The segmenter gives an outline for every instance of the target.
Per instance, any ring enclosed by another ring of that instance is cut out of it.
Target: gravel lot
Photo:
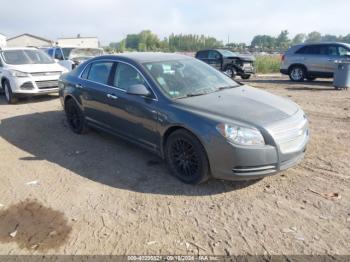
[[[198,186],[185,185],[170,176],[163,162],[155,156],[121,140],[94,130],[83,136],[74,135],[68,128],[57,96],[53,96],[24,100],[16,105],[6,105],[2,95],[0,99],[0,254],[204,254],[208,255],[271,254],[350,254],[350,91],[334,91],[329,81],[295,84],[285,78],[269,76],[246,81],[251,85],[291,99],[303,107],[308,115],[311,125],[311,140],[305,160],[297,167],[275,176],[253,183],[242,183],[214,181]]]

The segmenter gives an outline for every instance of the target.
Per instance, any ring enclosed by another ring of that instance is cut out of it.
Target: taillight
[[[281,58],[282,63],[285,59],[285,55],[283,54]]]

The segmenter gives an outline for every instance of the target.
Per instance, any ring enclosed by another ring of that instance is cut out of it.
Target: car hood
[[[36,64],[18,65],[9,65],[8,68],[11,69],[27,73],[46,72],[59,71],[63,72],[67,71],[60,65],[56,63],[51,63],[53,64]]]
[[[300,108],[293,102],[289,100],[249,86],[239,86],[239,87],[194,97],[190,97],[176,100],[176,103],[195,113],[200,114],[218,121],[239,122],[255,126],[266,126],[270,124],[287,118],[295,114]]]
[[[228,59],[234,59],[238,58],[243,61],[252,62],[254,62],[256,60],[254,56],[250,55],[241,55],[239,54],[235,56],[230,56],[225,58]]]

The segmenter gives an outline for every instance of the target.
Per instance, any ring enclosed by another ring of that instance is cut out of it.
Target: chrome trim
[[[276,166],[274,166],[270,165],[272,166],[267,166],[252,168],[237,168],[231,169],[235,172],[244,172],[259,171],[263,171],[272,169],[276,169]]]
[[[89,65],[96,62],[108,62],[119,63],[123,63],[132,67],[138,72],[147,84],[148,86],[151,90],[155,97],[155,98],[148,97],[142,96],[145,98],[156,101],[159,101],[158,98],[157,94],[156,94],[148,81],[138,68],[131,64],[127,62],[118,60],[106,59],[102,59],[100,60],[95,60],[91,61],[85,65],[83,69],[78,76],[79,79],[85,81],[91,82],[97,84],[98,84],[112,88],[120,91],[126,93],[126,90],[113,86],[108,85],[101,83],[96,82],[88,79],[84,79],[81,77],[84,72]]]

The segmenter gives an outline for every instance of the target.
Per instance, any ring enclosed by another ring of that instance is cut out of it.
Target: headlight
[[[10,74],[15,77],[29,77],[29,74],[27,73],[15,70],[9,70]]]
[[[226,124],[219,124],[216,128],[220,133],[222,135],[229,141],[236,144],[243,145],[265,145],[265,142],[263,137],[259,130],[258,130],[254,128],[250,128],[232,125]]]

